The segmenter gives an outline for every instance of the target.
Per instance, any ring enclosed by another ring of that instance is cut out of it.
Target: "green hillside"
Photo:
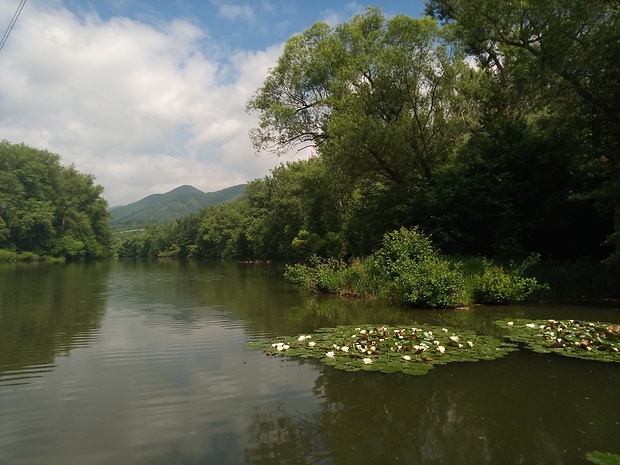
[[[141,229],[150,223],[163,223],[195,213],[206,207],[231,201],[239,197],[244,193],[245,185],[236,185],[219,191],[206,193],[188,185],[184,185],[162,194],[152,194],[136,202],[123,206],[112,207],[108,210],[111,214],[110,225],[114,231]]]

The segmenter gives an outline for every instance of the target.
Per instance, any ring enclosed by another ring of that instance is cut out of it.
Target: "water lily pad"
[[[528,349],[538,353],[553,353],[581,359],[620,363],[620,325],[603,322],[589,322],[581,320],[568,320],[564,321],[552,320],[539,320],[515,319],[513,320],[499,320],[494,323],[499,326],[508,330],[507,338],[514,342],[521,343]]]
[[[480,336],[471,331],[453,328],[430,326],[408,327],[364,326],[343,326],[328,328],[322,328],[311,334],[277,338],[276,340],[252,342],[245,347],[250,350],[263,350],[269,355],[280,355],[309,358],[316,358],[328,365],[347,371],[379,371],[385,373],[402,372],[406,374],[417,375],[425,374],[435,365],[441,365],[452,362],[468,362],[496,359],[516,349],[515,344],[510,344],[489,336]]]
[[[587,452],[586,457],[589,461],[599,465],[620,465],[620,455],[616,454],[599,452],[598,451]]]

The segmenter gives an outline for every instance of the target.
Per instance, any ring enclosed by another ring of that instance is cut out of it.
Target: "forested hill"
[[[239,197],[244,193],[245,185],[236,185],[219,191],[206,193],[192,186],[184,185],[162,194],[152,194],[136,202],[123,206],[111,207],[109,211],[111,215],[110,224],[113,230],[139,229],[150,223],[162,223],[195,213],[208,206],[226,203]]]

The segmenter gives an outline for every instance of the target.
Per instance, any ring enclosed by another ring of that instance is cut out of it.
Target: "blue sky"
[[[74,164],[79,171],[92,174],[105,189],[104,196],[112,206],[130,203],[153,193],[165,192],[183,184],[190,184],[204,191],[213,191],[268,175],[270,169],[285,161],[309,155],[292,153],[284,160],[269,154],[254,154],[247,132],[256,125],[256,116],[245,113],[245,104],[275,64],[287,39],[311,26],[315,21],[325,21],[332,25],[347,21],[370,6],[379,6],[387,17],[402,13],[415,17],[421,16],[425,4],[420,0],[384,0],[371,3],[318,0],[28,0],[0,55],[0,138],[59,153],[65,165]],[[0,29],[4,34],[21,0],[1,0],[0,5]]]
[[[262,49],[274,44],[286,41],[291,35],[301,31],[317,21],[327,21],[333,24],[350,19],[352,15],[363,11],[368,6],[380,6],[386,15],[391,16],[401,12],[410,16],[420,16],[424,8],[423,0],[386,0],[369,4],[359,2],[324,0],[252,0],[240,1],[218,0],[157,0],[153,1],[127,0],[114,0],[85,2],[81,0],[66,1],[67,7],[75,11],[88,9],[96,11],[101,18],[106,19],[116,16],[125,16],[141,21],[154,23],[176,17],[195,23],[208,32],[209,38],[215,42],[225,44],[229,47],[255,50]]]

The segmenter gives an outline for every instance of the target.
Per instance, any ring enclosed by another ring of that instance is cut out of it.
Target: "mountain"
[[[180,186],[167,193],[150,195],[136,202],[123,206],[119,206],[110,208],[111,217],[109,221],[112,229],[117,231],[142,228],[149,223],[161,223],[186,216],[197,212],[206,207],[231,201],[239,197],[244,193],[245,185],[241,184],[218,191],[207,193],[188,185]]]

